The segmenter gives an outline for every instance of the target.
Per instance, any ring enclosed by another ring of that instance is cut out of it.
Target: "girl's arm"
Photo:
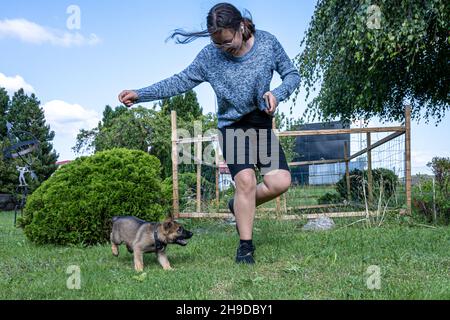
[[[279,74],[282,80],[282,84],[278,87],[276,89],[272,90],[272,94],[276,97],[278,103],[285,100],[297,89],[300,84],[301,79],[300,75],[298,71],[295,67],[292,61],[286,53],[284,49],[277,39],[274,36],[275,63],[276,65],[276,70]]]
[[[136,103],[148,102],[151,101],[164,99],[179,95],[192,89],[203,82],[207,81],[204,70],[205,61],[204,58],[204,50],[202,50],[191,64],[183,71],[171,77],[145,88],[134,90],[138,96]]]

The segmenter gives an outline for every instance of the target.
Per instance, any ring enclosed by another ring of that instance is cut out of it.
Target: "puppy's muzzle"
[[[187,243],[186,239],[190,239],[193,235],[193,233],[189,231],[185,230],[183,230],[183,232],[181,236],[176,239],[175,243],[182,246],[186,246],[187,244]]]

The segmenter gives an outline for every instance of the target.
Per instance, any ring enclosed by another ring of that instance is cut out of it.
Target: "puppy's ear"
[[[173,220],[171,219],[166,219],[168,220],[164,221],[163,226],[163,228],[167,230],[171,228],[173,225]]]

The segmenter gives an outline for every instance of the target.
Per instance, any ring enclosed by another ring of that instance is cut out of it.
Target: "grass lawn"
[[[301,231],[304,222],[285,222],[257,220],[254,236],[257,264],[253,266],[235,265],[234,257],[238,240],[234,227],[221,221],[197,220],[184,220],[185,226],[196,234],[186,247],[172,246],[168,248],[168,257],[175,271],[163,271],[152,253],[145,256],[145,272],[140,275],[134,272],[131,255],[122,246],[119,258],[112,257],[109,244],[86,248],[78,247],[37,246],[27,240],[20,229],[13,228],[13,213],[0,213],[0,299],[236,299],[450,299],[450,227],[427,228],[394,217],[380,228],[367,228],[361,223],[345,227],[351,220],[336,220],[338,226],[334,231],[315,233]],[[65,272],[70,265],[78,265],[81,272],[81,290],[68,290],[66,284],[69,275]],[[368,267],[376,264],[381,270],[380,290],[371,290],[367,288]]]

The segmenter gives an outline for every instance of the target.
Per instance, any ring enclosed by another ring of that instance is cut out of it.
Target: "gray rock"
[[[302,230],[307,231],[318,231],[329,230],[334,229],[335,225],[334,221],[330,218],[326,217],[321,217],[321,218],[310,220],[307,224],[303,226]]]

